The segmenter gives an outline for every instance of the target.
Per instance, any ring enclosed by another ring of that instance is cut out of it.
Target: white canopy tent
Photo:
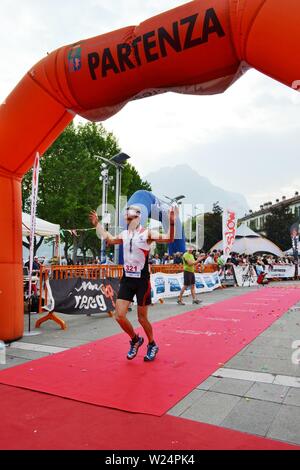
[[[244,223],[237,229],[237,233],[235,242],[232,249],[234,253],[250,255],[257,253],[270,253],[276,255],[274,256],[282,257],[285,255],[280,248],[272,242],[252,230]],[[211,251],[216,250],[223,250],[223,240],[214,245],[211,249]]]
[[[60,225],[53,224],[41,219],[37,218],[36,219],[36,235],[38,236],[49,237],[59,236],[60,234]],[[30,236],[30,221],[31,217],[29,214],[23,213],[22,216],[22,232],[23,236]]]

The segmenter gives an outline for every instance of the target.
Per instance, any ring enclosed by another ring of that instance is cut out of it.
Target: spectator
[[[185,292],[190,287],[193,299],[193,304],[200,304],[200,301],[197,299],[196,294],[195,283],[196,285],[195,271],[196,265],[200,263],[205,255],[200,257],[195,260],[193,253],[193,247],[189,246],[187,252],[183,255],[184,275],[184,285],[179,296],[177,303],[180,305],[185,305],[182,299]]]
[[[161,265],[161,261],[159,256],[160,255],[156,254],[153,259],[152,262],[153,265]]]
[[[215,264],[214,257],[215,256],[211,253],[209,253],[204,262],[205,267],[206,266]]]
[[[40,264],[37,256],[35,256],[33,262],[33,271],[39,271],[40,269]],[[28,269],[29,271],[30,265],[30,261],[29,259],[25,265]]]
[[[174,259],[174,263],[175,265],[179,265],[183,264],[183,262],[182,258],[181,253],[176,253]]]

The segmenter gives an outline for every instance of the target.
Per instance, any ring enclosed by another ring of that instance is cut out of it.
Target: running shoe
[[[144,338],[142,337],[138,337],[138,341],[134,342],[133,340],[131,341],[130,342],[130,349],[127,355],[127,359],[129,360],[133,360],[137,355],[139,348],[143,345],[144,341]]]
[[[156,344],[152,345],[148,345],[147,354],[144,358],[144,361],[147,362],[152,362],[154,361],[159,350],[158,346]]]
[[[193,300],[193,304],[197,304],[198,305],[202,303],[203,302],[197,299],[195,300]]]
[[[186,305],[182,300],[178,299],[177,302],[178,305],[182,305],[182,306]]]

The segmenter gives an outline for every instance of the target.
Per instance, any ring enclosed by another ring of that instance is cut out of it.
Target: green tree
[[[271,211],[271,215],[268,216],[266,220],[265,229],[266,237],[280,247],[284,251],[288,250],[291,246],[291,240],[290,229],[293,224],[298,221],[298,220],[288,207],[282,207],[278,208],[273,208]]]
[[[90,228],[88,217],[90,210],[95,209],[101,204],[102,188],[102,182],[100,181],[101,157],[110,158],[121,151],[116,138],[112,133],[107,132],[101,124],[88,123],[77,126],[71,123],[41,159],[41,168],[37,214],[39,217],[60,225],[64,229],[85,229]],[[65,232],[63,237],[65,244],[65,254],[73,246],[74,257],[73,261],[76,263],[78,247],[85,253],[90,248],[95,255],[99,251],[100,243],[95,233],[78,232],[78,236]],[[143,181],[134,167],[126,163],[122,185],[122,193],[128,196],[140,189],[151,189],[148,183]],[[30,203],[32,170],[24,176],[22,188],[23,196],[23,210],[30,211]],[[115,202],[114,181],[111,181],[108,198],[108,202],[114,206]],[[110,170],[111,177],[115,178],[115,172]]]
[[[207,252],[218,242],[223,238],[222,230],[222,214],[223,210],[220,206],[218,202],[213,205],[212,212],[205,213],[204,218],[204,244],[203,249]]]

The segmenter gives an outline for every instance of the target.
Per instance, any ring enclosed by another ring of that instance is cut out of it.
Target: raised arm
[[[109,232],[100,224],[98,216],[96,212],[92,211],[89,216],[90,221],[91,223],[96,229],[97,236],[101,239],[102,239],[106,240],[109,245],[121,245],[123,242],[121,237],[119,236],[115,237]]]
[[[171,208],[169,214],[169,229],[167,233],[165,234],[161,234],[155,231],[149,231],[149,237],[148,242],[151,243],[153,242],[165,244],[166,243],[173,243],[175,239],[175,224],[176,218],[178,214],[178,208]]]

